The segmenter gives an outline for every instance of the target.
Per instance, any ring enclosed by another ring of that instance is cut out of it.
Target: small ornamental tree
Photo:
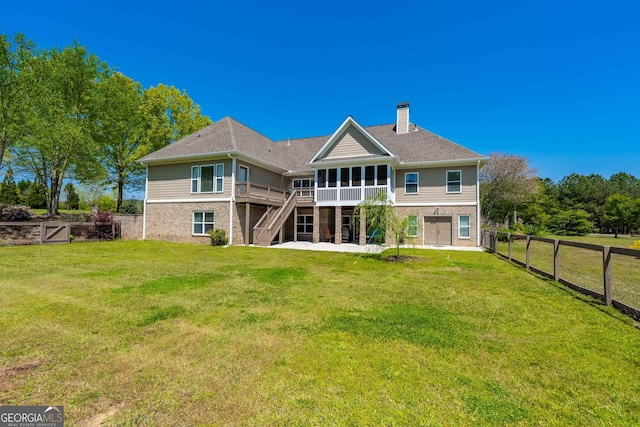
[[[411,226],[409,217],[402,218],[398,217],[385,192],[380,191],[373,197],[369,197],[356,206],[355,213],[363,212],[366,218],[367,229],[374,231],[384,236],[388,236],[394,239],[396,250],[396,257],[400,257],[400,244],[408,238]]]

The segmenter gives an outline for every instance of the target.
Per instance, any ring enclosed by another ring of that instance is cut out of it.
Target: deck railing
[[[249,199],[252,198],[267,201],[280,202],[284,202],[286,198],[286,193],[284,189],[268,187],[249,182],[236,182],[236,197],[241,198],[245,197]]]
[[[317,202],[339,202],[343,201],[352,202],[359,202],[363,201],[368,197],[374,197],[380,193],[387,194],[388,188],[386,185],[374,185],[376,186],[353,187],[344,187],[338,188],[334,187],[328,188],[317,188]]]

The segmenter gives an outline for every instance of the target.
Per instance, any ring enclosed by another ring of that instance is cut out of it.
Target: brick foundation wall
[[[124,240],[138,240],[142,239],[143,231],[143,214],[114,214],[114,220],[120,223],[120,238]]]
[[[223,229],[229,237],[229,201],[221,202],[191,202],[169,203],[146,203],[146,239],[153,239],[189,243],[210,244],[210,238],[207,236],[192,236],[192,229],[193,211],[214,211],[214,229]],[[234,240],[233,244],[239,244],[243,243]]]
[[[427,207],[417,206],[413,207],[409,206],[395,206],[395,212],[401,219],[409,215],[416,215],[418,218],[418,237],[410,239],[406,244],[413,244],[420,245],[424,244],[423,238],[424,234],[424,217],[437,215],[440,216],[452,216],[453,240],[453,246],[473,247],[478,246],[477,237],[477,211],[475,206],[449,206]],[[458,238],[459,215],[470,215],[470,238]],[[387,245],[393,244],[393,242],[387,241]]]

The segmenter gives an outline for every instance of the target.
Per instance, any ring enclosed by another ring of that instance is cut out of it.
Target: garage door
[[[426,216],[424,226],[425,240],[425,244],[430,245],[452,245],[452,217],[432,216]]]

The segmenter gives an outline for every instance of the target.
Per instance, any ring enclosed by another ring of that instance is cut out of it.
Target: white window
[[[303,179],[294,179],[292,183],[293,185],[293,189],[297,190],[300,197],[309,197],[313,196],[313,179],[309,178],[305,178]]]
[[[313,215],[297,215],[297,232],[303,234],[313,234]]]
[[[217,193],[223,191],[224,167],[224,164],[217,164],[215,165],[211,165],[193,166],[191,169],[191,193]]]
[[[407,233],[409,237],[417,237],[418,235],[418,217],[415,215],[409,215],[408,218],[408,231]]]
[[[217,164],[216,166],[215,183],[215,192],[223,192],[224,169],[224,164]]]
[[[193,166],[191,169],[191,193],[196,193],[198,192],[199,184],[199,166]]]
[[[459,216],[459,238],[470,238],[470,216],[466,215],[462,216]]]
[[[418,190],[419,174],[416,172],[412,172],[410,173],[405,173],[405,194],[418,194]]]
[[[453,171],[446,171],[446,193],[461,193],[461,170],[457,170]]]
[[[194,211],[193,214],[193,224],[192,231],[194,235],[206,235],[206,233],[214,228],[214,212],[206,211]]]

